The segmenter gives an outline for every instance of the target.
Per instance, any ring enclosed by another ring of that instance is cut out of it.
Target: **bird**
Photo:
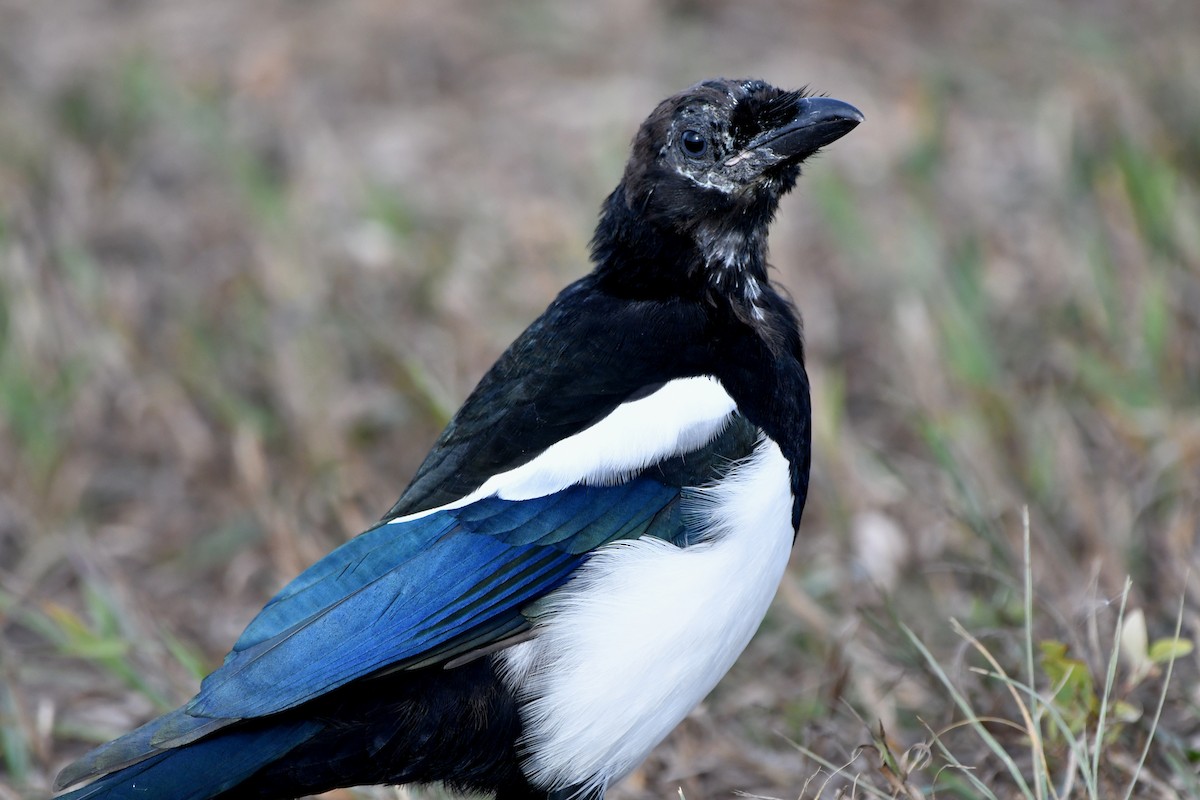
[[[862,113],[846,102],[749,78],[703,81],[661,102],[638,129],[620,182],[603,203],[591,247],[592,271],[567,286],[497,360],[451,419],[399,499],[375,526],[335,549],[289,583],[265,605],[189,702],[84,756],[58,774],[60,799],[282,800],[348,786],[439,782],[453,790],[493,794],[499,800],[596,800],[644,759],[723,677],[754,635],[784,575],[808,494],[811,457],[811,403],[800,317],[792,300],[768,275],[767,236],[781,198],[795,186],[804,161],[863,122]]]

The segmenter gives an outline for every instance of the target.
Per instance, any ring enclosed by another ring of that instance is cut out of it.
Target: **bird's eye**
[[[685,130],[680,137],[680,144],[685,153],[691,157],[699,157],[704,155],[708,148],[708,140],[695,130]]]

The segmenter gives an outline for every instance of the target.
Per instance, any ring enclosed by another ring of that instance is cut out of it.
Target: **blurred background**
[[[789,88],[805,84],[861,107],[868,121],[811,163],[773,228],[772,263],[805,316],[817,420],[814,483],[791,571],[760,635],[717,692],[611,795],[617,799],[729,797],[734,790],[776,797],[1200,797],[1197,656],[1192,650],[1200,614],[1200,404],[1200,5],[1191,0],[962,0],[576,2],[459,0],[206,0],[0,0],[0,799],[48,797],[52,775],[70,759],[189,697],[260,605],[299,570],[376,519],[393,503],[442,425],[494,358],[566,283],[583,274],[598,204],[617,183],[634,129],[660,99],[707,76],[760,77]],[[339,791],[329,798],[395,797],[393,790]]]

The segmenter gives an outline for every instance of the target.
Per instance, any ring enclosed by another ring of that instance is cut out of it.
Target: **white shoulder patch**
[[[613,484],[652,464],[703,447],[725,428],[736,408],[734,401],[714,377],[693,377],[670,381],[648,396],[622,404],[593,425],[553,445],[524,465],[494,476],[466,497],[437,508],[395,519],[392,523],[407,521],[443,510],[462,507],[492,495],[507,500],[521,500],[550,495],[576,484],[600,485]]]

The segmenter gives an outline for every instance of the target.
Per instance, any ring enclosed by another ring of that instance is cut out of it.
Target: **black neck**
[[[766,194],[732,213],[707,217],[704,223],[680,223],[663,214],[654,212],[653,196],[640,203],[632,203],[623,182],[605,201],[592,244],[592,256],[601,288],[615,295],[633,299],[662,299],[674,297],[686,300],[704,299],[711,305],[727,305],[744,323],[754,324],[756,308],[766,308],[762,295],[768,290],[766,233],[776,206]],[[728,198],[715,191],[708,193],[714,205],[731,205]]]
[[[703,295],[704,289],[695,266],[702,262],[702,257],[693,238],[657,224],[647,215],[629,207],[623,183],[607,197],[591,245],[596,277],[605,291],[620,297],[651,299],[678,297],[695,300]]]

